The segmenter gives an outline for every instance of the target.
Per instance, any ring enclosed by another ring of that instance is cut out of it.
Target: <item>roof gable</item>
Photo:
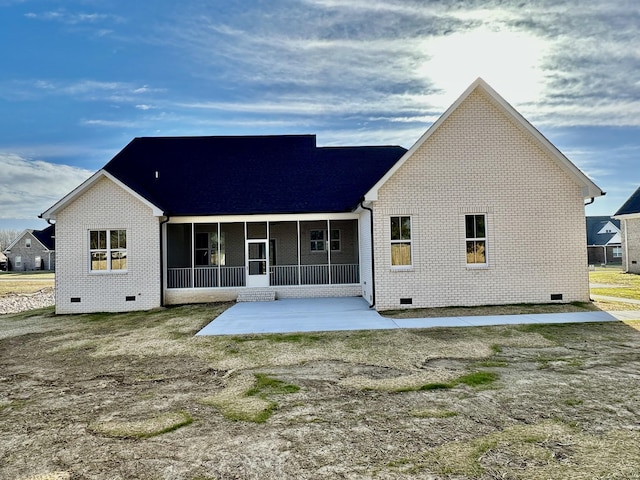
[[[52,236],[53,232],[53,226],[50,226],[42,230],[27,229],[23,231],[8,245],[4,251],[8,252],[28,235],[39,243],[43,250],[49,250],[53,251],[53,240]]]
[[[365,197],[366,201],[375,201],[378,197],[378,191],[401,167],[438,129],[460,106],[472,93],[478,89],[485,93],[488,97],[505,115],[513,120],[518,125],[544,150],[554,159],[561,169],[570,175],[582,188],[582,194],[585,199],[604,195],[604,192],[581,171],[504,99],[483,80],[478,77],[467,89],[429,128],[405,154],[367,193]]]
[[[587,245],[593,246],[597,245],[604,246],[602,245],[618,244],[621,242],[620,229],[620,222],[608,216],[586,216],[587,241]]]
[[[103,169],[97,172],[56,203],[46,211],[39,215],[39,217],[48,220],[55,220],[57,213],[63,209],[101,179],[105,177],[112,181],[136,198],[152,209],[154,216],[162,216],[163,212],[157,206],[153,204],[137,192],[133,190]]]
[[[614,215],[614,217],[633,216],[638,216],[640,213],[640,186],[626,201],[619,209]]]

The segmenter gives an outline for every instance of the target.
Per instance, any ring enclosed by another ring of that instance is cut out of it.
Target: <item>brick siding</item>
[[[589,301],[584,205],[580,187],[523,129],[491,101],[483,92],[475,90],[441,125],[379,190],[379,199],[374,204],[375,269],[376,273],[376,305],[378,309],[521,303],[549,303],[552,294],[561,294],[564,302]],[[466,264],[465,231],[465,214],[482,213],[487,215],[488,268],[468,268]],[[390,217],[394,215],[410,215],[412,219],[413,265],[411,269],[392,269],[390,255]],[[413,304],[400,304],[400,298],[410,298]]]

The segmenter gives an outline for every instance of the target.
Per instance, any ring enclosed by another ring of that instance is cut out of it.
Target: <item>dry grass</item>
[[[112,420],[95,422],[89,425],[89,429],[95,433],[118,438],[149,438],[169,432],[192,423],[192,417],[186,412],[180,411],[178,412],[169,412],[142,419],[134,420]]]
[[[28,294],[35,293],[45,288],[53,288],[55,282],[54,273],[48,272],[38,273],[28,272],[30,273],[12,272],[2,272],[0,275],[0,296],[15,294]]]

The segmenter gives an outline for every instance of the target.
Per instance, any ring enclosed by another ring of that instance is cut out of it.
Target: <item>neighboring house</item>
[[[622,264],[622,252],[620,228],[620,221],[608,216],[586,216],[587,236],[587,243],[588,261],[589,265],[597,265],[618,264]]]
[[[631,273],[640,273],[640,188],[638,188],[620,208],[613,217],[621,222],[622,258],[622,263],[624,271]]]
[[[6,255],[2,252],[0,252],[0,271],[6,271],[7,269],[8,261]]]
[[[171,304],[232,300],[252,294],[283,297],[362,296],[379,310],[412,307],[589,301],[585,231],[584,201],[604,193],[484,81],[477,79],[408,151],[400,147],[316,147],[315,136],[136,138],[98,172],[40,216],[56,222],[57,250],[56,308],[57,313],[140,310]],[[557,238],[563,238],[563,248],[558,248]]]
[[[8,270],[15,271],[55,270],[55,226],[51,225],[43,230],[38,230],[28,229],[22,232],[4,251],[8,259]]]

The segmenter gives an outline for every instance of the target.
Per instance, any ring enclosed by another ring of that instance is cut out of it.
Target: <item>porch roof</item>
[[[292,135],[288,136],[149,137],[135,138],[105,166],[105,170],[169,215],[217,215],[291,213],[327,213],[352,211],[364,195],[402,156],[407,150],[398,146],[316,147],[316,135]]]

